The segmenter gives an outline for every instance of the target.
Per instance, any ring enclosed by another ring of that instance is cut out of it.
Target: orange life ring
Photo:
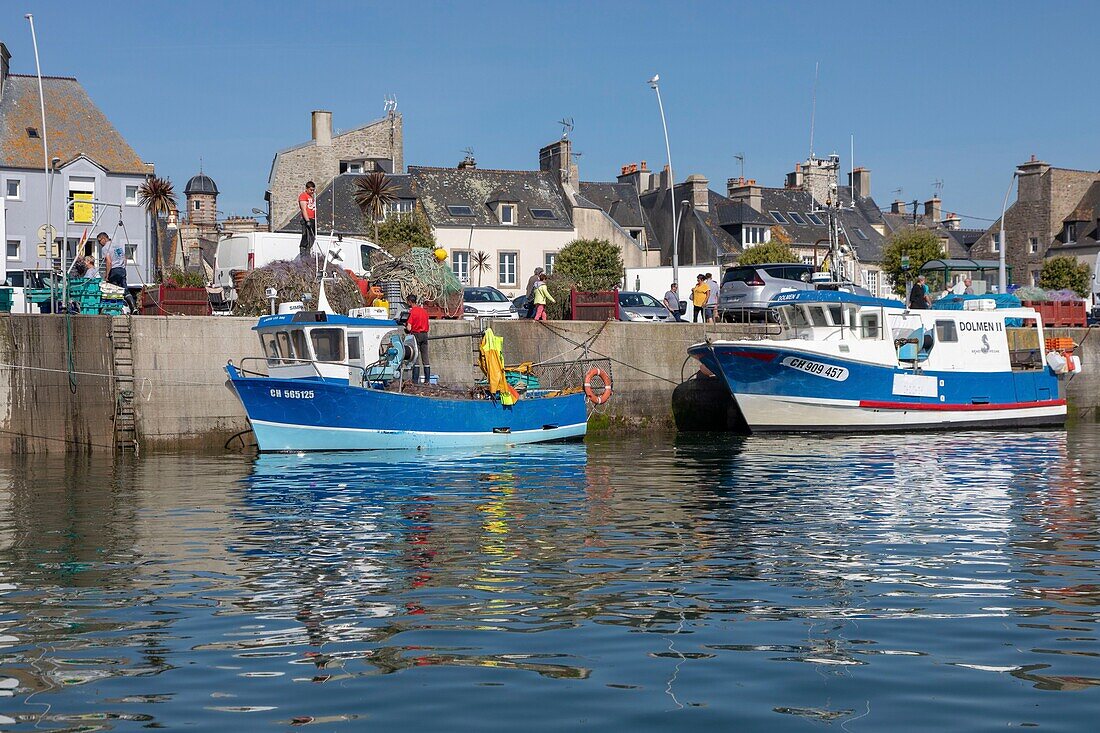
[[[612,394],[612,382],[610,377],[602,368],[594,367],[585,374],[584,385],[585,393],[591,402],[597,405],[603,404],[609,399]],[[598,394],[592,386],[592,378],[599,377],[603,383],[603,388]]]

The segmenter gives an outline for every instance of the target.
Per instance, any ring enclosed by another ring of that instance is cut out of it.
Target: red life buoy
[[[612,384],[610,376],[602,368],[594,367],[585,374],[584,387],[585,393],[591,402],[597,405],[602,404],[608,400],[612,394]],[[592,385],[592,380],[596,377],[601,378],[603,386],[601,390],[598,394]]]

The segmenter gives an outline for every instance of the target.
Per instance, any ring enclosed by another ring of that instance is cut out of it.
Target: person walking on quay
[[[664,304],[672,316],[675,322],[683,322],[680,311],[680,306],[678,290],[678,284],[674,281],[664,296]]]
[[[719,291],[718,284],[714,281],[712,273],[706,273],[706,283],[708,287],[708,298],[705,311],[706,317],[708,323],[715,323],[718,301],[718,295]]]
[[[428,336],[430,326],[427,311],[419,302],[416,294],[409,294],[406,298],[407,302],[410,307],[408,318],[405,325],[406,332],[412,335],[416,341],[418,354],[416,362],[413,368],[413,383],[422,381],[426,383],[430,381],[430,370]],[[421,366],[423,370],[423,378],[421,381]]]
[[[533,297],[536,313],[535,311],[534,320],[539,321],[547,321],[546,304],[557,302],[549,292],[547,284],[547,276],[541,272],[538,274],[539,282],[534,291]]]
[[[526,290],[525,309],[526,309],[525,318],[529,319],[533,317],[536,309],[535,304],[533,299],[535,291],[540,281],[540,277],[544,271],[542,267],[536,267],[532,275],[527,282]]]
[[[931,307],[931,300],[929,288],[924,275],[919,275],[910,292],[909,299],[909,309],[927,309]]]
[[[691,291],[694,310],[693,311],[693,322],[705,322],[705,314],[706,306],[709,296],[709,288],[706,283],[704,274],[697,275],[697,282]]]
[[[300,257],[305,258],[311,250],[316,237],[316,212],[315,185],[314,181],[307,181],[303,192],[299,195],[298,200],[301,217],[302,233],[300,243]]]

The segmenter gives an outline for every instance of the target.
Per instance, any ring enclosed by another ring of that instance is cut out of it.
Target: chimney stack
[[[858,167],[849,173],[849,185],[851,188],[854,196],[858,199],[866,198],[871,196],[870,174],[870,170],[862,167]]]
[[[318,146],[329,147],[332,143],[332,113],[328,111],[316,110],[312,112],[312,139]]]
[[[757,211],[762,211],[762,191],[761,187],[757,185],[754,179],[732,178],[727,181],[728,198],[737,201],[741,201]]]
[[[621,172],[617,179],[618,183],[629,183],[633,185],[639,194],[645,193],[652,188],[653,174],[648,170],[646,161],[641,161],[640,164],[631,163],[621,167]]]
[[[0,98],[2,98],[6,84],[6,80],[9,75],[10,67],[10,53],[4,43],[0,41]]]
[[[953,213],[948,213],[948,214],[943,221],[945,227],[949,230],[957,230],[961,229],[961,218],[957,215]]]
[[[571,151],[571,140],[563,138],[541,148],[539,152],[539,165],[541,171],[556,171],[561,182],[570,184],[575,190],[579,188],[579,171]]]
[[[924,216],[934,222],[939,222],[941,214],[941,201],[938,196],[933,196],[933,198],[924,202]]]
[[[907,203],[899,199],[894,201],[891,205],[891,213],[896,214],[907,214]]]
[[[709,213],[709,181],[705,176],[698,174],[693,174],[688,176],[686,182],[690,188],[691,196],[691,203],[692,207],[698,210]]]

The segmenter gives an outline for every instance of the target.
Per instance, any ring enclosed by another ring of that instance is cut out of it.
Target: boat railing
[[[250,362],[258,362],[265,366],[287,366],[308,365],[313,367],[314,374],[320,379],[325,378],[320,369],[321,365],[340,367],[358,370],[365,375],[369,367],[349,364],[345,362],[290,358],[250,357],[241,358],[240,364],[237,368],[239,373],[245,377],[270,377],[269,372],[249,369],[244,365]]]

